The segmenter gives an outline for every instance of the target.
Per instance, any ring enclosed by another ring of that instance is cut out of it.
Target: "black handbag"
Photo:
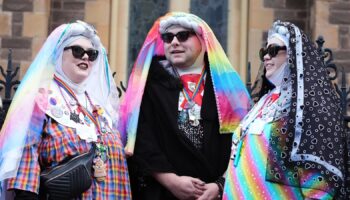
[[[76,156],[72,158],[66,162],[58,165],[52,168],[47,169],[41,172],[40,177],[40,190],[47,194],[49,197],[49,199],[70,199],[75,198],[79,196],[85,191],[89,189],[91,185],[93,180],[92,173],[92,164],[95,154],[96,144],[92,142],[92,146],[89,152]]]

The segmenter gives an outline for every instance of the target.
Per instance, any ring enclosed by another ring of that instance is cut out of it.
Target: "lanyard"
[[[99,133],[101,134],[101,129],[100,124],[99,124],[97,119],[98,117],[98,112],[96,106],[92,104],[91,100],[89,96],[85,90],[85,95],[86,95],[89,101],[89,102],[93,108],[93,113],[89,112],[85,107],[81,105],[73,90],[63,81],[60,79],[55,75],[54,76],[54,81],[67,92],[70,96],[74,98],[74,99],[77,103],[79,107],[79,108],[84,114],[86,116],[94,123],[97,128]]]
[[[203,67],[199,81],[197,83],[194,91],[192,97],[189,96],[188,91],[187,93],[185,86],[182,90],[183,93],[185,98],[189,104],[193,104],[194,103],[193,101],[197,94],[201,85],[206,74],[205,69],[205,67]]]

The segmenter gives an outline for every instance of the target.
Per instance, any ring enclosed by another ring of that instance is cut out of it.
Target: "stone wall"
[[[337,37],[339,46],[333,49],[334,55],[334,59],[336,64],[343,67],[348,72],[350,72],[350,11],[349,13],[350,7],[350,1],[348,0],[334,0],[329,3],[329,17],[328,19],[330,24],[338,27]]]
[[[24,74],[49,34],[55,28],[62,23],[66,23],[77,20],[84,20],[94,25],[99,33],[101,39],[107,50],[109,46],[109,33],[110,21],[109,17],[110,11],[110,0],[0,0],[0,64],[5,70],[7,67],[8,49],[12,48],[13,67],[20,66],[20,71],[16,78],[20,80]]]
[[[29,65],[38,48],[36,43],[41,43],[47,34],[47,11],[48,1],[43,2],[41,1],[39,5],[39,0],[1,0],[0,4],[2,12],[0,12],[0,26],[2,27],[0,33],[0,65],[6,69],[7,65],[8,49],[11,48],[13,52],[13,63],[14,67],[21,66],[21,70],[19,75],[24,74],[26,67],[22,67]]]

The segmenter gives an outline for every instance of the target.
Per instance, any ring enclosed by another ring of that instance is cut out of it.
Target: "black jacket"
[[[228,165],[230,153],[231,141],[231,134],[219,134],[219,127],[218,116],[212,82],[208,68],[201,111],[204,133],[203,146],[201,150],[196,149],[186,137],[180,131],[177,123],[179,94],[182,89],[181,80],[169,74],[158,61],[163,58],[155,57],[152,61],[141,105],[134,155],[129,161],[129,165],[134,199],[140,199],[145,200],[150,199],[154,200],[161,199],[175,199],[169,192],[149,175],[154,172],[172,172],[180,176],[189,176],[198,178],[207,183],[213,182],[223,175]]]

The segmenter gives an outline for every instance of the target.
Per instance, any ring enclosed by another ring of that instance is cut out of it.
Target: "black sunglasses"
[[[286,50],[286,46],[274,46],[270,45],[270,46],[267,47],[269,48],[261,48],[259,52],[259,56],[261,61],[264,61],[264,56],[267,54],[269,54],[271,58],[276,56],[280,50]]]
[[[175,34],[171,33],[165,33],[161,34],[161,36],[162,40],[166,43],[171,43],[173,40],[175,36],[179,42],[185,42],[190,36],[195,34],[195,32],[191,31],[181,31]]]
[[[64,48],[64,50],[72,49],[72,54],[75,58],[79,59],[83,59],[82,58],[85,54],[85,52],[88,56],[89,57],[88,60],[91,61],[91,62],[96,60],[98,56],[98,50],[91,49],[85,50],[80,46],[74,45],[73,46],[69,46]]]

